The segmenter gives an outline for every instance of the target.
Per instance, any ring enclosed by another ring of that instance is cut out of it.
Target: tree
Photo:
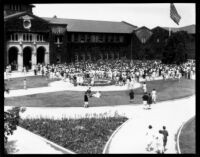
[[[187,32],[186,32],[183,31],[172,34],[171,36],[168,40],[163,52],[162,61],[165,64],[171,64],[175,63],[176,64],[180,64],[184,62],[186,62],[187,58],[186,49],[186,44],[188,37],[188,36]]]

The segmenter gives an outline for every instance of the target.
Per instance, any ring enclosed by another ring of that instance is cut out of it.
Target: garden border
[[[49,144],[53,146],[55,148],[62,151],[63,152],[65,152],[69,154],[76,154],[76,153],[59,145],[41,136],[30,131],[19,126],[17,127],[21,127],[19,128],[23,129],[33,134],[39,138],[40,140],[44,141]]]
[[[106,144],[102,153],[103,154],[108,154],[108,152],[107,152],[110,145],[110,143],[113,138],[120,129],[127,123],[132,119],[129,119],[126,121],[115,130],[110,137]]]
[[[192,120],[194,116],[190,118],[186,121],[184,122],[183,122],[178,132],[177,139],[176,143],[177,145],[178,154],[183,154],[181,153],[180,144],[180,139],[179,141],[180,135],[184,125]]]

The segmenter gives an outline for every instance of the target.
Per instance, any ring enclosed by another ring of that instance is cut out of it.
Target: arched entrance
[[[43,64],[41,63],[44,63],[45,52],[45,48],[43,47],[39,47],[37,50],[37,64],[39,63]]]
[[[9,47],[8,54],[8,62],[11,66],[11,70],[17,70],[17,61],[18,57],[17,59],[18,55],[18,48],[16,47],[11,47],[10,49]]]
[[[23,66],[28,67],[26,68],[31,69],[31,65],[32,65],[31,61],[32,57],[32,48],[30,47],[25,47],[23,50]]]

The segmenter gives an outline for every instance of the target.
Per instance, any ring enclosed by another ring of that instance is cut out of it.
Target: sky
[[[179,25],[175,24],[170,17],[170,3],[124,3],[116,4],[118,3],[96,4],[69,4],[65,3],[61,4],[57,4],[33,4],[34,6],[33,11],[34,15],[41,17],[52,17],[56,14],[57,18],[82,19],[92,20],[109,21],[125,21],[134,25],[139,26],[137,27],[145,26],[151,29],[158,26],[165,27],[180,27],[189,25],[196,24],[196,7],[195,3],[174,3],[175,6],[181,18]]]

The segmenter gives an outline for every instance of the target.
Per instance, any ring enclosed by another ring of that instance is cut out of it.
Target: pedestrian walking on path
[[[148,151],[152,151],[153,149],[153,142],[155,135],[154,136],[154,131],[152,125],[150,125],[149,124],[148,129],[146,133],[147,139],[146,138],[147,142],[147,145],[146,150]]]
[[[147,105],[148,97],[147,93],[143,93],[145,94],[142,96],[143,101],[144,109],[147,109]]]
[[[88,100],[87,92],[85,92],[84,99],[84,106],[85,108],[89,107]]]
[[[155,138],[155,150],[157,154],[164,154],[163,140],[162,131],[163,130],[159,130]]]
[[[163,126],[162,135],[163,133],[163,143],[164,151],[166,151],[167,139],[168,135],[168,131],[166,130],[166,126]]]

